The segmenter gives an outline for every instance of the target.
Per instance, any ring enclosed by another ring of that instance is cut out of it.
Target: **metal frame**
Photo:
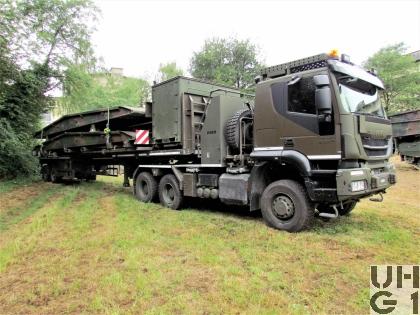
[[[314,64],[316,63],[320,63],[320,66],[316,68],[327,66],[321,63],[326,61],[332,58],[327,54],[323,53],[323,54],[316,55],[281,64],[265,68],[261,70],[260,74],[265,78],[273,78],[286,75],[294,72],[291,70],[296,67]]]

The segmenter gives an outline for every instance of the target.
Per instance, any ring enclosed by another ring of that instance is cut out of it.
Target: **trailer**
[[[165,207],[177,210],[182,209],[185,197],[219,199],[223,204],[247,206],[250,211],[261,211],[266,224],[276,229],[297,232],[310,227],[315,216],[331,218],[349,214],[360,199],[379,194],[379,202],[387,188],[396,182],[394,166],[388,162],[392,152],[391,125],[384,113],[378,93],[384,86],[377,76],[351,63],[346,55],[339,56],[334,53],[314,56],[263,69],[256,79],[256,95],[249,95],[233,88],[192,78],[176,77],[152,86],[152,100],[142,108],[119,107],[64,116],[35,134],[43,142],[34,150],[41,162],[43,180],[58,182],[68,180],[94,180],[97,175],[114,175],[118,165],[124,168],[124,185],[129,186],[132,179],[134,195],[142,202],[160,201]]]
[[[391,120],[392,124],[393,134],[395,146],[396,151],[398,152],[400,156],[402,161],[406,161],[416,166],[416,167],[420,167],[420,110],[407,111],[409,112],[400,113],[389,116]]]

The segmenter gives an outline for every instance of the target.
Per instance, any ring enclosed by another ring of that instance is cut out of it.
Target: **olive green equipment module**
[[[406,161],[416,166],[416,167],[420,167],[420,110],[416,110],[407,112],[400,113],[390,116],[392,124],[394,141],[396,150],[399,154],[401,156],[401,160]]]
[[[382,195],[388,187],[396,182],[394,167],[388,162],[392,151],[392,129],[379,100],[384,85],[373,71],[367,71],[351,63],[346,55],[322,54],[263,69],[256,79],[255,95],[247,95],[236,89],[195,79],[179,77],[152,86],[152,101],[139,108],[120,107],[65,116],[40,131],[36,136],[42,140],[33,153],[39,156],[44,181],[94,180],[97,175],[115,175],[123,169],[125,186],[129,186],[132,178],[134,195],[142,202],[160,201],[165,207],[177,210],[182,208],[186,197],[218,200],[225,204],[246,206],[251,211],[261,211],[265,222],[273,228],[294,232],[309,228],[316,216],[331,218],[349,214],[361,198],[370,197],[374,201],[382,201]]]

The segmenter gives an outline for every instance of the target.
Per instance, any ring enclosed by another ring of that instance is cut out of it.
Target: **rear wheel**
[[[148,172],[142,172],[137,176],[135,184],[136,186],[136,198],[143,202],[150,202],[155,201],[158,193],[158,187],[156,179]]]
[[[50,179],[51,177],[51,182],[54,183],[60,183],[62,180],[62,178],[56,174],[58,173],[53,169],[51,172]]]
[[[347,203],[343,205],[343,208],[339,207],[337,207],[337,209],[340,215],[349,215],[349,214],[355,207],[357,203],[357,201],[353,201],[348,203]]]
[[[51,173],[49,168],[48,165],[43,165],[41,169],[41,176],[43,181],[46,182],[50,182],[51,180]]]
[[[180,209],[182,205],[183,200],[183,196],[180,189],[178,181],[175,176],[171,174],[166,174],[168,175],[163,176],[159,184],[159,198],[162,205],[169,208],[176,210]]]
[[[86,181],[96,181],[96,174],[90,174],[86,176]]]
[[[310,203],[305,190],[303,186],[297,182],[292,180],[280,180],[270,184],[263,192],[261,200],[261,210],[264,219],[268,226],[281,230],[285,230],[289,232],[298,232],[308,228],[312,225],[314,214],[314,206]]]

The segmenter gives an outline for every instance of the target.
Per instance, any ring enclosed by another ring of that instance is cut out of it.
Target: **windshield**
[[[337,77],[339,85],[340,95],[343,106],[348,112],[361,114],[372,115],[381,117],[385,117],[385,113],[381,104],[379,92],[377,87],[365,81],[346,75],[338,75]]]

